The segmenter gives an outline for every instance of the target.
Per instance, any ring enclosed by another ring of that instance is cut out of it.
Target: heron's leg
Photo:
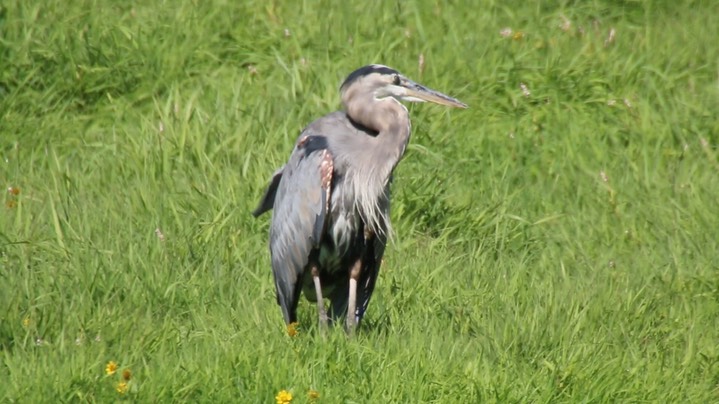
[[[320,327],[326,328],[328,321],[328,317],[324,306],[324,302],[320,282],[319,271],[316,264],[312,264],[311,271],[315,288]]]
[[[362,266],[361,259],[358,259],[355,263],[350,273],[349,288],[349,296],[346,323],[347,331],[351,333],[357,325],[356,316],[357,292],[357,285]]]

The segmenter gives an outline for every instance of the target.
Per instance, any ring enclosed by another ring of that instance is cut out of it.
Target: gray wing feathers
[[[276,284],[279,304],[281,305],[287,321],[295,308],[299,297],[300,287],[298,281],[308,264],[313,249],[319,247],[325,224],[329,194],[329,184],[326,171],[327,161],[332,162],[328,150],[305,148],[299,142],[289,160],[283,169],[274,197],[273,214],[270,230],[270,245],[272,265]]]
[[[367,309],[371,296],[372,296],[379,273],[386,244],[386,239],[384,235],[377,235],[372,241],[373,247],[365,260],[364,267],[358,285],[358,301],[355,315],[359,323]]]
[[[272,209],[275,199],[276,194],[282,175],[284,167],[280,167],[273,175],[269,185],[258,206],[252,213],[255,218],[266,212]]]
[[[387,241],[387,227],[382,227],[375,234],[371,240],[365,241],[371,244],[363,259],[363,269],[358,284],[358,301],[355,315],[358,322],[360,321],[367,309],[371,296],[372,296],[379,273]],[[390,208],[389,187],[392,179],[390,176],[390,180],[385,190],[386,198],[383,198],[380,203],[380,209],[389,215]]]

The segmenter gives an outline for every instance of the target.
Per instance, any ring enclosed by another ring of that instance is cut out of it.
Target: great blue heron
[[[389,188],[393,171],[403,155],[410,136],[411,126],[407,109],[398,101],[421,102],[428,101],[451,107],[466,108],[465,103],[414,82],[393,69],[382,65],[369,65],[352,72],[340,87],[341,96],[345,111],[337,111],[314,121],[302,131],[286,164],[274,173],[267,190],[253,215],[257,217],[270,209],[274,209],[270,229],[270,250],[278,303],[281,307],[285,322],[289,325],[297,320],[296,312],[301,290],[309,301],[316,301],[321,325],[326,325],[329,319],[336,320],[346,314],[346,327],[350,331],[360,322],[366,310],[376,282],[390,227],[389,211],[390,207]],[[325,311],[323,297],[330,300],[330,317]]]

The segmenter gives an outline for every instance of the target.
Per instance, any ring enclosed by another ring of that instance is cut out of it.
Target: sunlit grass
[[[719,400],[719,220],[716,215],[719,198],[719,54],[715,4],[706,0],[671,3],[598,0],[558,6],[519,2],[413,2],[351,3],[215,2],[119,5],[103,2],[17,2],[0,6],[0,360],[0,399],[11,402],[93,401],[216,402],[380,402],[713,402]],[[313,119],[339,108],[338,85],[356,67],[375,62],[388,64],[423,84],[455,96],[471,106],[463,111],[412,104],[413,138],[394,178],[392,216],[397,238],[388,246],[380,279],[362,328],[351,339],[339,328],[319,332],[314,304],[300,303],[298,325],[286,328],[275,299],[267,248],[268,219],[250,216],[273,170],[284,162],[299,131]]]

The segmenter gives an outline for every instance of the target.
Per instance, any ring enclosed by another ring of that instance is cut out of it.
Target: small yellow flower
[[[320,396],[319,392],[315,390],[311,389],[310,389],[308,393],[308,399],[312,401],[318,399]]]
[[[520,31],[516,31],[512,36],[512,39],[516,41],[523,39],[524,35],[524,33]]]
[[[292,400],[292,394],[285,390],[282,390],[277,394],[275,398],[277,404],[289,404]]]
[[[290,337],[294,337],[294,336],[298,335],[299,331],[296,329],[299,327],[299,323],[297,322],[293,322],[288,325],[287,326],[287,332]]]
[[[117,363],[114,361],[109,361],[106,366],[105,371],[107,375],[113,375],[117,371],[118,367]]]
[[[120,394],[125,394],[128,390],[128,383],[125,381],[120,381],[122,382],[118,382],[116,386],[116,391]]]
[[[22,324],[24,328],[28,328],[30,326],[31,322],[29,315],[22,320]]]

